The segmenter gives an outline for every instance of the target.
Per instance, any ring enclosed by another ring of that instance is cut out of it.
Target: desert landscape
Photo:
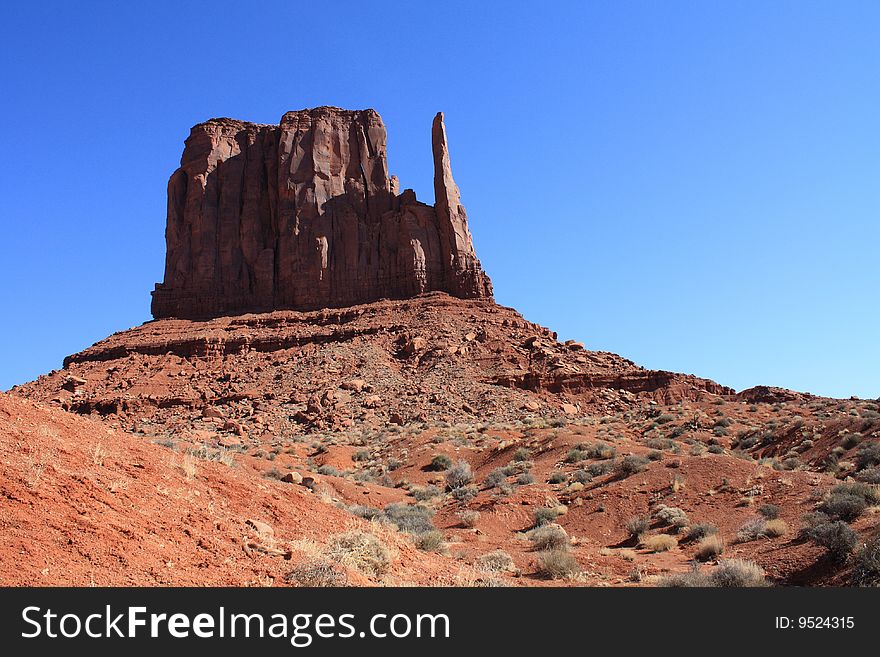
[[[831,399],[769,386],[738,391],[697,375],[645,369],[626,358],[569,340],[494,301],[491,281],[476,253],[452,167],[443,114],[431,126],[435,203],[425,204],[388,169],[385,126],[376,111],[321,107],[285,113],[276,126],[219,118],[194,126],[168,188],[165,277],[152,294],[153,321],[112,335],[65,359],[63,367],[0,395],[0,522],[5,540],[0,551],[0,580],[4,585],[149,586],[874,586],[880,583],[880,404],[877,400]]]

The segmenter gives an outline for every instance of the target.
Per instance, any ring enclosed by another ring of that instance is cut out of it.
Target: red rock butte
[[[397,176],[389,176],[386,154],[386,131],[380,115],[372,109],[349,111],[330,106],[285,113],[278,126],[250,123],[226,118],[212,119],[193,127],[177,169],[169,180],[166,236],[167,250],[164,280],[152,294],[152,316],[197,319],[279,309],[309,310],[351,306],[383,299],[403,299],[434,291],[465,299],[492,299],[492,285],[477,259],[458,187],[453,180],[442,112],[435,116],[432,128],[435,206],[419,202],[411,189],[400,192]]]

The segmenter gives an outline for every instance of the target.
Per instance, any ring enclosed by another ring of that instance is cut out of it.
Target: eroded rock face
[[[386,156],[386,128],[374,110],[352,111],[325,107],[285,113],[277,127],[216,118],[193,127],[178,168],[168,185],[167,250],[164,282],[153,291],[152,316],[200,319],[219,315],[287,309],[309,310],[330,307],[345,307],[386,298],[407,298],[431,291],[441,291],[460,298],[492,298],[491,284],[476,256],[458,189],[452,177],[442,113],[435,117],[432,132],[437,205],[431,206],[417,201],[411,189],[400,192],[396,176],[389,177]]]

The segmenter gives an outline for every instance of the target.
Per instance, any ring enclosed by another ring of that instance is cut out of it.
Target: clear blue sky
[[[390,168],[425,201],[432,201],[430,123],[435,111],[445,111],[453,164],[480,257],[495,285],[498,301],[590,348],[617,352],[647,367],[697,373],[739,389],[764,383],[835,396],[880,396],[880,257],[880,3],[874,2],[458,2],[5,3],[0,28],[4,156],[0,163],[2,232],[0,354],[0,389],[29,380],[101,338],[149,319],[149,292],[163,273],[166,186],[191,125],[216,115],[274,124],[286,110],[327,104],[379,110],[389,130]]]

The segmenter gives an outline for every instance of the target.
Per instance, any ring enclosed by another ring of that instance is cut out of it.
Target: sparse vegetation
[[[645,470],[649,461],[648,457],[636,455],[627,455],[620,460],[615,467],[616,474],[621,478],[625,478]]]
[[[556,508],[545,507],[541,507],[534,512],[534,526],[539,527],[555,521],[559,514]]]
[[[880,586],[880,536],[876,536],[870,540],[856,556],[854,565],[851,576],[852,584],[862,587],[875,587]]]
[[[410,505],[402,503],[394,503],[386,506],[384,512],[385,517],[401,531],[408,533],[419,534],[428,532],[435,529],[432,519],[433,515],[433,511],[421,505]]]
[[[690,541],[703,539],[705,537],[717,534],[718,530],[715,526],[709,523],[697,523],[689,526],[686,537]]]
[[[714,558],[722,554],[724,547],[722,539],[716,534],[712,534],[701,539],[697,546],[695,554],[695,558],[701,561],[706,561]]]
[[[419,550],[430,552],[441,552],[445,547],[445,542],[444,535],[438,530],[431,530],[426,532],[418,534],[414,537],[415,544]]]
[[[465,461],[461,460],[453,465],[449,466],[445,473],[445,479],[449,490],[461,488],[470,484],[473,480],[473,474],[470,465]]]
[[[444,471],[450,468],[453,464],[452,460],[449,456],[442,454],[438,454],[433,457],[430,464],[429,469],[436,471]]]
[[[302,563],[293,568],[287,575],[287,581],[296,586],[305,587],[344,587],[348,585],[348,578],[345,572],[338,569],[334,564],[321,560],[310,560]]]
[[[508,572],[512,572],[516,571],[516,566],[511,556],[503,550],[499,549],[482,555],[477,558],[474,563],[475,568],[480,571],[489,573]]]
[[[717,587],[761,587],[767,585],[763,569],[757,564],[751,561],[735,559],[722,560],[709,576],[711,584]]]
[[[569,538],[565,530],[557,525],[547,525],[536,528],[529,532],[529,539],[535,549],[540,550],[556,550],[567,549],[569,545]]]
[[[386,573],[391,563],[391,553],[382,541],[374,535],[360,530],[353,530],[330,537],[328,556],[342,565],[353,568],[370,577],[380,577]]]
[[[629,537],[634,539],[639,540],[644,533],[649,529],[650,523],[650,519],[642,515],[631,517],[625,524],[625,528]]]
[[[566,550],[557,549],[553,549],[542,552],[538,558],[538,566],[537,570],[538,574],[553,579],[560,579],[575,576],[580,570],[579,565],[575,558]]]
[[[842,563],[846,561],[857,545],[859,535],[843,521],[822,522],[806,527],[801,533],[803,537],[825,548],[829,557],[836,563]]]
[[[480,512],[474,510],[466,509],[456,513],[461,525],[467,528],[471,528],[475,527],[480,517]]]
[[[678,542],[673,536],[666,534],[659,534],[657,535],[649,536],[642,541],[642,546],[650,552],[663,552],[673,549],[678,546]]]

